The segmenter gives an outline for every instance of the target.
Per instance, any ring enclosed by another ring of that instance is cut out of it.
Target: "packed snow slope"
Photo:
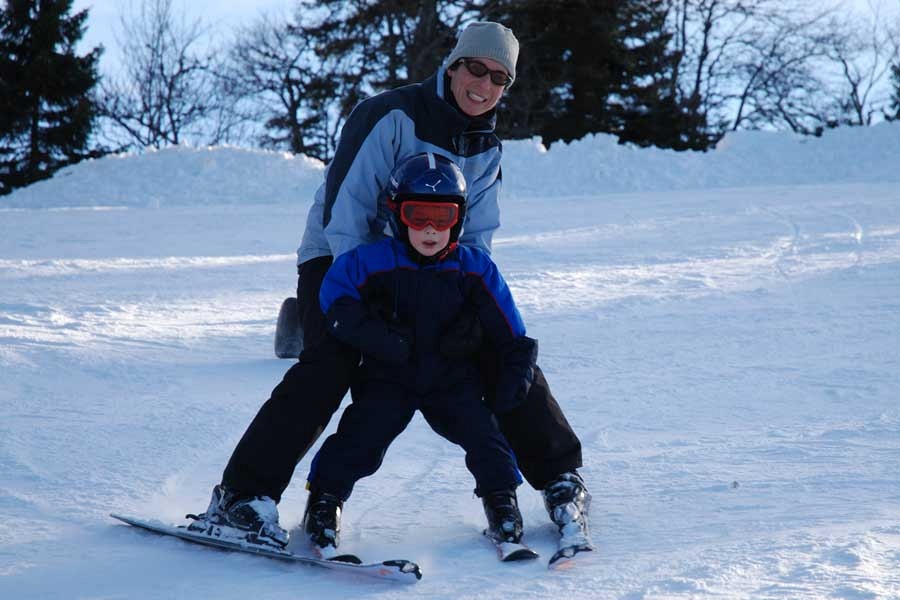
[[[293,254],[323,165],[303,158],[229,148],[179,149],[91,160],[0,200],[0,598],[156,599],[189,598],[370,598],[877,599],[900,598],[900,124],[833,131],[818,139],[770,133],[734,134],[708,154],[621,147],[605,135],[546,150],[533,142],[506,143],[502,223],[493,251],[541,348],[540,362],[562,407],[583,441],[597,554],[564,573],[545,569],[557,536],[534,489],[519,488],[528,540],[543,558],[531,564],[500,564],[480,533],[484,519],[460,450],[441,439],[418,416],[391,448],[381,472],[362,481],[345,507],[343,546],[369,559],[410,558],[422,564],[425,578],[413,587],[382,583],[193,546],[140,533],[109,519],[111,510],[178,523],[186,512],[202,511],[235,442],[290,363],[273,357],[272,340],[277,308],[296,285]],[[280,506],[283,524],[296,527],[303,513],[307,456]]]

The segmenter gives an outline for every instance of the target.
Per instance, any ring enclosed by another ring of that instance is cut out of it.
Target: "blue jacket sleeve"
[[[401,365],[407,362],[410,356],[409,342],[404,332],[381,319],[372,316],[372,312],[362,299],[359,289],[366,281],[369,275],[366,263],[361,254],[366,253],[365,246],[344,254],[337,259],[325,275],[320,292],[319,300],[331,334],[340,341],[358,349],[365,355],[390,365]]]
[[[483,172],[470,184],[466,217],[460,240],[461,244],[479,249],[487,253],[491,252],[492,239],[494,232],[500,227],[500,218],[499,197],[501,185],[500,156],[498,151],[485,167]]]
[[[399,117],[381,98],[374,98],[363,102],[355,108],[342,129],[340,141],[326,177],[323,221],[325,236],[332,253],[336,257],[360,245],[384,238],[377,225],[384,225],[380,217],[378,194],[385,187],[389,175],[394,166],[399,125],[397,121]]]
[[[533,381],[538,349],[537,341],[526,336],[525,326],[508,286],[496,266],[485,253],[475,250],[469,250],[463,260],[467,275],[474,278],[470,296],[486,334],[497,348],[500,356],[500,369],[497,386],[495,405],[491,408],[498,413],[508,412],[520,404],[526,397]]]

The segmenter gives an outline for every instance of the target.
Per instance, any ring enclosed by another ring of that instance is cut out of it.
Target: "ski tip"
[[[109,517],[124,523],[128,524],[132,524],[136,520],[133,518],[125,515],[119,514],[121,513],[110,512]]]
[[[422,580],[422,571],[418,564],[407,560],[389,560],[382,563],[384,566],[393,568],[403,574],[410,574],[414,575],[416,580]]]
[[[497,552],[498,558],[501,562],[514,562],[531,560],[539,558],[539,554],[522,542],[517,543],[504,541],[494,538],[486,529],[483,534],[494,546]]]
[[[509,553],[502,557],[502,562],[514,562],[532,560],[539,558],[539,554],[529,548],[520,548]]]
[[[571,546],[559,549],[550,559],[548,565],[548,569],[553,570],[565,570],[571,568],[577,563],[585,559],[589,556],[596,557],[595,548],[588,544],[580,544],[582,545]],[[585,555],[579,557],[577,561],[573,560],[578,555]]]

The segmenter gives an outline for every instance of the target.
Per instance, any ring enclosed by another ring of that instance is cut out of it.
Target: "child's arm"
[[[496,266],[485,253],[469,249],[469,255],[464,260],[467,276],[473,278],[469,296],[475,307],[484,332],[497,348],[501,359],[494,410],[501,413],[512,409],[524,400],[533,381],[538,348],[537,341],[526,336],[525,326],[508,286]]]
[[[342,254],[329,269],[323,281],[319,298],[331,334],[339,340],[360,350],[364,354],[391,365],[402,365],[409,359],[410,351],[408,340],[401,332],[382,319],[373,317],[369,308],[362,299],[359,289],[365,282],[369,274],[366,263],[360,255],[360,250],[368,246],[364,246],[359,249]]]

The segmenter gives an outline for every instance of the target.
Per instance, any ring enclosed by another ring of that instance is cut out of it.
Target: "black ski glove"
[[[395,321],[388,321],[372,316],[370,307],[366,307],[361,302],[344,297],[334,302],[327,313],[326,318],[330,333],[339,340],[384,363],[398,366],[407,362],[411,355],[412,330]]]

